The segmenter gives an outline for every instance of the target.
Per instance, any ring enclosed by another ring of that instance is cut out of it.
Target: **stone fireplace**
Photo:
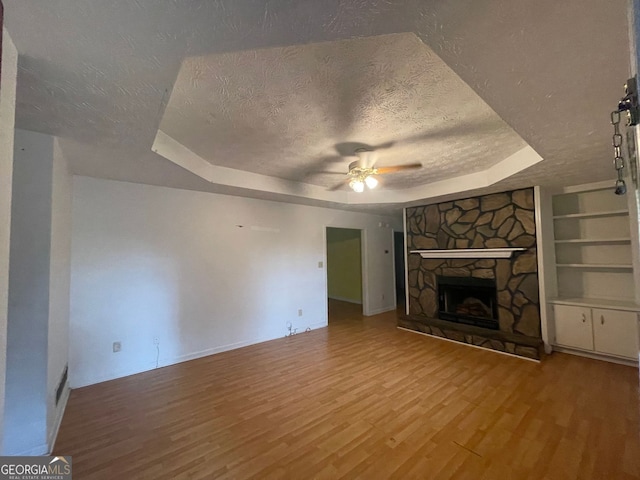
[[[407,233],[409,314],[398,320],[401,327],[475,345],[537,359],[541,353],[540,316],[533,189],[524,189],[432,205],[406,208]],[[458,253],[463,249],[497,249],[517,246],[523,250],[516,252],[509,258],[434,258],[422,258],[416,251],[444,250]],[[475,292],[464,292],[470,288],[476,288]]]

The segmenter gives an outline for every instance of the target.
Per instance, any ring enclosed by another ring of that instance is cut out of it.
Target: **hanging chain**
[[[614,166],[617,172],[617,179],[615,185],[615,193],[618,195],[622,195],[626,193],[626,185],[624,179],[624,172],[623,170],[625,165],[623,156],[622,155],[622,142],[623,138],[620,132],[620,121],[621,117],[620,110],[611,111],[611,123],[614,127],[614,131],[612,143],[614,150]]]
[[[614,150],[614,167],[617,173],[617,179],[615,185],[615,194],[620,195],[625,195],[627,188],[624,179],[624,174],[625,162],[622,153],[622,146],[623,138],[620,130],[621,112],[626,112],[626,126],[632,126],[637,125],[640,121],[640,107],[638,99],[638,93],[636,77],[632,77],[627,82],[624,87],[625,96],[620,99],[617,109],[611,112],[611,123],[614,127],[614,131],[612,143]]]

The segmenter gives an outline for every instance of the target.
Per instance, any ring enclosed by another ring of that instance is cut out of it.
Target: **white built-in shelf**
[[[574,263],[571,264],[556,264],[557,267],[562,268],[572,268],[595,269],[605,269],[628,270],[632,270],[632,264],[592,264]]]
[[[517,251],[524,251],[528,249],[521,247],[507,247],[503,248],[484,248],[462,249],[449,249],[439,250],[435,249],[431,250],[413,250],[409,253],[416,254],[420,254],[421,257],[427,259],[444,259],[471,258],[509,258]]]
[[[615,299],[582,298],[579,297],[562,297],[558,298],[552,298],[549,302],[555,304],[579,306],[594,308],[602,308],[615,310],[634,311],[640,311],[640,305],[631,300]]]
[[[557,244],[565,243],[582,244],[626,244],[631,242],[631,238],[611,238],[607,239],[577,238],[571,239],[556,239],[555,242]]]
[[[595,212],[585,212],[568,214],[558,215],[553,216],[553,220],[569,219],[592,218],[600,217],[621,216],[625,216],[629,214],[628,210],[624,209],[617,210]]]
[[[549,221],[541,226],[543,239],[538,244],[543,250],[544,269],[541,277],[546,285],[540,289],[541,298],[553,307],[542,311],[543,320],[542,329],[546,345],[554,345],[554,349],[624,363],[637,361],[637,351],[629,356],[626,340],[636,338],[640,310],[634,279],[633,257],[628,198],[615,195],[610,187],[612,182],[566,187],[550,194],[550,198],[541,198],[541,211],[550,207]],[[614,319],[605,323],[604,317]],[[592,324],[585,320],[588,315]],[[596,322],[596,316],[603,319]]]

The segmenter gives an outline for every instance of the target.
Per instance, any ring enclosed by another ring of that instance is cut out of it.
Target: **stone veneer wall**
[[[531,350],[531,340],[540,338],[540,311],[538,293],[538,283],[533,189],[530,188],[426,206],[407,208],[407,250],[515,247],[526,247],[526,251],[516,254],[510,259],[423,259],[417,254],[408,253],[409,316],[401,326],[412,328],[421,318],[434,319],[438,316],[438,297],[436,275],[496,279],[500,332],[508,335],[510,342],[500,341],[488,331],[485,339],[476,335],[464,341],[470,343],[538,358]],[[526,352],[521,347],[517,353],[518,337],[526,337],[522,343],[529,346]],[[438,334],[442,329],[432,333],[432,328],[413,328],[428,333]],[[457,324],[450,323],[449,329],[456,331]],[[455,334],[453,339],[460,341],[461,335]]]

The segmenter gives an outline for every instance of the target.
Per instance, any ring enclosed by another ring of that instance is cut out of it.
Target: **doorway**
[[[330,322],[356,314],[360,316],[363,311],[362,248],[362,231],[357,229],[326,227],[327,275],[327,289],[329,308],[329,322]]]

